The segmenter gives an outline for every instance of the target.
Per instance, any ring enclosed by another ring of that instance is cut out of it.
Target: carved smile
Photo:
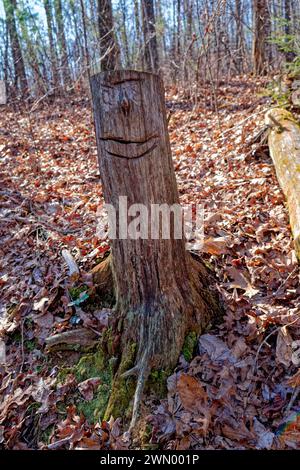
[[[154,134],[145,140],[141,141],[127,140],[109,136],[100,139],[104,142],[105,149],[110,155],[121,158],[132,159],[139,158],[144,156],[148,154],[157,147],[158,143],[158,135]]]

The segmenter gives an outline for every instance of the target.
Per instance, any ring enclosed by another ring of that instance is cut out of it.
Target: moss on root
[[[190,362],[193,357],[197,343],[198,336],[196,332],[192,331],[186,335],[184,343],[182,350],[182,353],[184,357],[187,362]]]
[[[135,379],[130,377],[126,378],[120,377],[124,372],[133,367],[136,355],[137,344],[133,343],[127,345],[123,352],[117,375],[116,375],[117,358],[112,355],[113,334],[110,328],[106,330],[100,345],[95,352],[83,355],[74,366],[61,368],[58,375],[58,382],[63,383],[66,381],[68,375],[72,374],[75,376],[77,383],[96,377],[100,377],[101,383],[94,392],[93,400],[88,401],[83,399],[79,392],[72,395],[72,400],[78,409],[90,423],[94,423],[102,419],[109,419],[112,414],[115,418],[121,416],[128,420],[132,411],[130,406],[135,390]],[[69,397],[65,397],[67,402]]]
[[[131,377],[125,378],[121,375],[133,367],[136,355],[137,346],[134,342],[126,346],[122,353],[122,356],[118,371],[113,380],[112,389],[107,408],[105,412],[104,419],[109,419],[111,415],[112,417],[125,416],[125,418],[129,418],[131,413],[131,408],[130,404],[135,390],[135,380]]]
[[[115,358],[112,357],[109,359],[102,349],[98,348],[96,352],[87,354],[81,357],[77,364],[69,368],[62,368],[58,375],[58,382],[64,382],[68,374],[73,373],[78,383],[91,378],[100,377],[101,382],[95,391],[93,399],[89,401],[83,399],[79,393],[75,398],[75,403],[79,412],[81,412],[90,423],[94,423],[103,418],[109,399],[111,391],[114,372],[114,368]]]
[[[102,341],[105,348],[107,352],[108,356],[113,356],[113,355],[114,335],[111,327],[109,327],[104,331],[103,335],[103,339]]]
[[[148,391],[154,393],[158,399],[166,397],[167,391],[167,378],[172,374],[172,370],[170,369],[162,369],[160,370],[152,370],[150,374],[147,382],[145,388],[145,392],[147,393]]]

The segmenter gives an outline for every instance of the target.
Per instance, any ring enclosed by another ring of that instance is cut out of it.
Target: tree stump
[[[291,113],[283,109],[272,109],[266,113],[265,121],[270,129],[268,140],[271,155],[276,171],[277,179],[286,198],[290,221],[291,228],[294,240],[296,253],[299,260],[300,260],[300,163],[300,126]]]
[[[199,335],[221,312],[216,293],[211,291],[211,279],[202,263],[196,260],[186,251],[184,238],[176,239],[174,223],[168,239],[163,239],[161,226],[158,239],[151,237],[152,224],[150,219],[147,233],[140,226],[140,235],[129,239],[117,222],[117,236],[111,240],[111,264],[116,298],[115,313],[115,329],[120,338],[120,359],[106,416],[113,414],[121,385],[120,381],[131,375],[137,376],[137,381],[131,426],[136,422],[137,411],[144,385],[151,370],[169,369],[175,366],[183,346],[186,335],[192,331]],[[159,76],[149,73],[123,70],[96,74],[91,79],[94,115],[100,171],[105,201],[115,208],[117,221],[121,215],[131,228],[129,223],[139,224],[132,219],[142,210],[136,204],[142,205],[151,211],[151,204],[166,204],[170,207],[179,203],[175,174],[173,167],[166,120],[163,83]],[[119,196],[127,196],[128,214],[120,214]],[[134,361],[128,359],[134,349]],[[130,370],[126,370],[131,361]]]

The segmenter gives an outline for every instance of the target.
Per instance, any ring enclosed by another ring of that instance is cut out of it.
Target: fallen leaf
[[[228,248],[228,244],[231,240],[231,237],[219,237],[215,238],[206,238],[203,243],[202,250],[204,253],[208,253],[212,255],[216,255],[225,254],[229,252]]]
[[[253,428],[254,432],[258,435],[258,440],[256,446],[257,449],[266,449],[268,450],[272,448],[273,443],[275,436],[276,435],[272,432],[267,430],[263,424],[259,422],[259,421],[255,416],[254,419],[254,424]]]
[[[90,378],[78,384],[78,388],[81,394],[84,398],[85,400],[89,401],[93,400],[94,392],[99,384],[101,383],[101,379],[98,377],[93,377],[95,378]]]
[[[43,297],[38,301],[34,302],[33,306],[33,310],[38,311],[44,311],[45,308],[47,303],[49,302],[49,298],[47,297]]]
[[[181,374],[177,383],[177,389],[183,407],[188,411],[195,412],[200,405],[202,405],[203,401],[207,399],[207,395],[204,389],[199,381],[195,378],[187,374]]]
[[[291,336],[290,335],[286,326],[284,326],[280,328],[280,329],[277,336],[276,351],[276,358],[278,362],[283,364],[287,367],[291,364],[293,351],[292,348],[292,343],[293,341]]]
[[[230,267],[227,269],[227,273],[234,279],[234,282],[229,283],[225,284],[230,288],[237,288],[241,289],[245,291],[244,295],[249,297],[250,298],[254,296],[258,293],[259,293],[259,289],[254,288],[249,281],[242,272],[238,270],[234,267]]]
[[[234,363],[236,360],[232,353],[226,344],[219,338],[211,334],[205,334],[200,336],[199,341],[200,352],[206,352],[212,361],[223,361],[227,360]]]

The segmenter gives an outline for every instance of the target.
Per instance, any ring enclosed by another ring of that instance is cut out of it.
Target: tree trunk
[[[134,41],[135,45],[134,50],[134,64],[136,68],[139,67],[143,59],[144,55],[142,54],[141,53],[142,49],[142,45],[141,28],[140,15],[139,0],[134,0],[134,12],[135,26]]]
[[[62,6],[62,0],[54,0],[55,8],[55,13],[57,29],[58,41],[60,53],[60,65],[62,73],[64,87],[68,87],[71,83],[71,78],[70,74],[68,54],[67,47],[64,24]]]
[[[282,109],[272,109],[266,115],[266,124],[271,127],[268,140],[271,156],[276,169],[276,173],[279,183],[286,198],[289,214],[291,227],[295,244],[295,248],[298,259],[300,260],[300,187],[299,183],[300,167],[300,126],[295,120],[290,112]]]
[[[242,16],[242,7],[241,0],[236,0],[235,3],[235,12],[236,34],[236,42],[235,40],[236,53],[237,57],[236,60],[238,67],[238,73],[242,73],[243,71],[243,57],[244,59],[243,48],[244,42]]]
[[[124,59],[125,66],[126,68],[130,66],[130,61],[129,46],[127,28],[126,24],[127,22],[127,9],[126,0],[121,0],[121,4],[122,20],[122,29],[121,34],[122,38],[122,42],[124,49]]]
[[[175,239],[173,222],[169,239],[162,239],[162,226],[156,239],[151,236],[154,223],[149,215],[150,224],[145,233],[140,220],[140,231],[134,239],[127,236],[127,230],[123,233],[119,222],[116,238],[111,241],[112,256],[111,261],[116,299],[115,312],[121,337],[121,362],[115,379],[114,390],[120,388],[119,379],[132,373],[124,370],[125,359],[131,344],[137,346],[134,366],[132,372],[138,373],[138,377],[132,423],[136,420],[137,407],[143,386],[151,369],[169,369],[175,366],[187,334],[192,331],[198,334],[208,325],[219,310],[219,306],[209,288],[209,280],[203,265],[192,258],[185,248],[185,239]],[[152,215],[153,205],[167,204],[169,208],[178,203],[178,195],[169,142],[165,111],[163,83],[157,75],[131,71],[121,71],[113,73],[104,73],[93,76],[91,82],[99,161],[105,201],[115,208],[117,222],[121,216],[129,226],[129,233],[133,224],[139,225],[137,215],[145,210]],[[119,196],[126,196],[129,212],[124,214],[119,204]],[[116,397],[113,392],[106,415],[113,413]],[[143,204],[143,209],[137,208],[136,204]]]
[[[181,0],[177,0],[177,35],[176,50],[177,60],[180,60],[181,50]]]
[[[284,8],[285,28],[286,42],[289,43],[290,41],[291,36],[292,32],[291,13],[292,12],[291,5],[291,0],[284,0]],[[293,50],[289,50],[285,52],[286,61],[289,63],[293,61],[295,59],[296,55],[294,51]]]
[[[254,71],[255,75],[262,75],[267,72],[266,55],[267,43],[267,39],[270,29],[270,20],[268,8],[268,4],[267,0],[254,0],[253,8],[254,18],[254,26],[253,49],[253,61]]]
[[[15,72],[15,86],[19,86],[22,94],[26,94],[28,90],[27,77],[26,79],[25,67],[21,47],[16,25],[15,14],[16,6],[17,8],[16,0],[4,0],[4,6],[6,17],[7,27],[10,39],[11,45],[11,49]]]
[[[26,60],[27,66],[31,68],[31,74],[33,81],[31,88],[31,93],[39,96],[44,95],[47,91],[47,76],[43,76],[43,70],[41,62],[38,57],[39,51],[32,39],[32,35],[30,33],[30,27],[34,26],[26,23],[27,21],[23,19],[20,23],[21,36],[23,41],[24,47],[24,57]]]
[[[112,8],[111,0],[98,0],[98,24],[100,40],[101,71],[110,70],[114,70],[117,66],[119,62],[119,50],[116,39],[114,30],[114,26]]]
[[[146,70],[154,72],[158,72],[159,64],[157,43],[156,32],[155,20],[154,7],[153,0],[142,0],[142,10],[143,26],[144,44],[145,56],[145,60]]]
[[[44,0],[44,6],[46,15],[47,27],[49,42],[50,56],[51,64],[52,80],[52,84],[55,90],[58,85],[59,81],[58,72],[58,63],[56,47],[54,39],[54,35],[53,30],[54,32],[53,18],[52,9],[50,0]]]
[[[88,78],[90,78],[90,62],[88,46],[87,30],[86,25],[86,17],[84,4],[83,0],[80,0],[81,16],[83,32],[84,44],[84,51],[85,65],[87,73]]]

